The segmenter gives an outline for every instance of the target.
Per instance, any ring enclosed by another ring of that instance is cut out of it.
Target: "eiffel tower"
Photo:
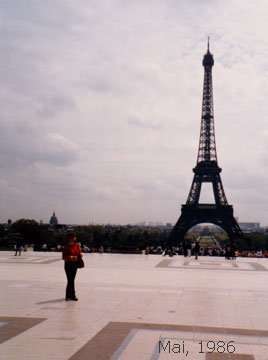
[[[202,223],[212,223],[219,226],[226,231],[232,245],[236,238],[241,238],[243,235],[239,226],[233,214],[233,206],[228,204],[224,190],[220,174],[222,170],[218,165],[216,148],[214,122],[213,97],[212,74],[212,68],[214,64],[213,56],[210,52],[208,38],[208,44],[207,53],[204,55],[202,64],[204,68],[203,99],[202,102],[201,127],[198,152],[196,165],[193,170],[194,176],[186,204],[182,205],[181,210],[181,215],[171,232],[170,237],[170,244],[175,245],[184,241],[184,237],[187,231],[195,225]],[[212,185],[215,203],[209,204],[199,203],[202,183],[211,183]]]

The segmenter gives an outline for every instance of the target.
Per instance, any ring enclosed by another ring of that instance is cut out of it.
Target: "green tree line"
[[[122,226],[116,225],[87,225],[83,226],[74,226],[73,229],[77,236],[78,241],[82,244],[92,249],[98,249],[103,246],[104,250],[108,249],[123,251],[138,251],[144,249],[149,246],[160,246],[164,247],[169,237],[170,228],[162,227],[143,227],[131,225]],[[53,248],[59,245],[64,245],[66,235],[67,227],[61,226],[52,227],[47,224],[41,224],[33,219],[20,219],[10,225],[4,224],[0,224],[0,248],[12,248],[18,240],[25,244],[33,244],[36,249],[41,249],[43,244],[47,244],[49,248]],[[236,247],[241,250],[268,250],[268,234],[259,234],[255,234],[245,235],[243,239],[239,239],[236,243]],[[220,243],[224,246],[228,241],[219,238]]]

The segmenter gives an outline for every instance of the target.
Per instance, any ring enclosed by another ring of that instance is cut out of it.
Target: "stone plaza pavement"
[[[64,296],[66,280],[60,253],[49,253],[27,252],[16,258],[12,252],[0,252],[0,360],[7,360],[102,360],[106,359],[143,360],[169,359],[210,360],[268,360],[268,259],[242,258],[232,261],[214,257],[202,257],[197,260],[178,256],[172,258],[154,255],[84,254],[86,268],[79,270],[76,280],[78,302],[64,302]]]

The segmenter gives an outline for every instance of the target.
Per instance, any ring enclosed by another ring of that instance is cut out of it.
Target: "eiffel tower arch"
[[[189,194],[186,203],[181,206],[181,214],[170,235],[170,245],[177,245],[183,242],[185,235],[189,229],[198,224],[203,223],[211,223],[220,226],[228,235],[231,243],[233,244],[237,238],[241,238],[243,235],[233,213],[233,206],[228,204],[220,175],[222,170],[218,165],[215,136],[213,98],[212,69],[214,62],[213,56],[210,52],[208,40],[207,53],[204,55],[202,64],[204,68],[203,99],[202,100],[201,126],[198,151],[196,166],[193,168],[194,175]],[[200,196],[203,183],[211,183],[213,189],[214,203],[210,204],[200,203]]]

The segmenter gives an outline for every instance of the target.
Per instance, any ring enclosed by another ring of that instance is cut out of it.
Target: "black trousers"
[[[75,298],[76,297],[75,292],[75,278],[77,271],[77,265],[74,263],[65,261],[65,271],[67,279],[66,296],[66,298],[71,299]]]
[[[21,249],[17,249],[16,247],[15,251],[15,255],[16,257],[18,252],[20,257],[21,255]]]

